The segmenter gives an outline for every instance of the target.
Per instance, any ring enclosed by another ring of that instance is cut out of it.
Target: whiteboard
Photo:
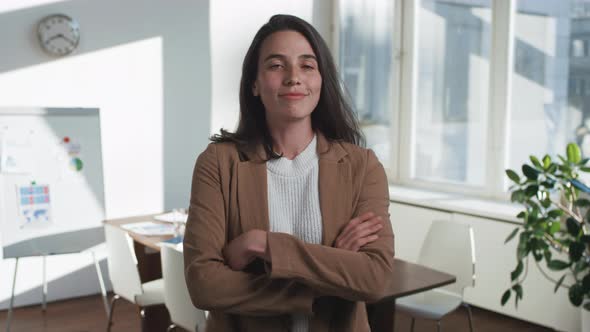
[[[0,239],[4,258],[70,253],[82,251],[105,241],[102,224],[105,214],[99,109],[17,108],[2,107],[0,112]]]

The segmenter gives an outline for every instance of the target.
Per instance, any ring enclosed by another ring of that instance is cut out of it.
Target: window
[[[489,57],[491,38],[491,12],[488,1],[467,0],[461,1],[423,0],[419,10],[417,101],[415,112],[415,144],[412,148],[415,162],[414,178],[436,181],[449,181],[473,185],[485,185],[486,152],[489,79]]]
[[[338,60],[340,73],[347,88],[360,121],[362,130],[367,140],[367,146],[373,149],[383,164],[388,166],[391,162],[390,153],[391,149],[390,120],[392,116],[393,94],[394,87],[392,81],[394,67],[392,62],[393,56],[393,2],[389,0],[347,0],[339,2],[339,37]]]
[[[590,13],[588,4],[581,1],[546,0],[534,2],[519,0],[517,6],[514,40],[515,54],[524,54],[515,57],[514,70],[512,74],[513,96],[511,103],[510,125],[511,123],[509,162],[510,168],[517,168],[527,159],[529,154],[542,155],[546,153],[553,154],[562,153],[567,142],[574,141],[580,145],[585,155],[590,155],[590,138],[588,134],[590,127],[590,63],[584,58],[588,56],[588,40],[590,36]],[[571,43],[572,53],[566,52]]]
[[[585,49],[585,41],[580,39],[574,39],[572,42],[572,52],[571,50],[572,57],[583,57],[587,55],[587,53]]]
[[[393,183],[506,199],[507,181],[504,168],[519,168],[529,155],[562,154],[566,144],[573,141],[580,145],[585,156],[590,156],[590,0],[422,0],[368,1],[340,0],[338,13],[339,33],[338,59],[341,72],[349,88],[370,146],[377,150],[382,162],[391,170],[400,170],[389,177]]]

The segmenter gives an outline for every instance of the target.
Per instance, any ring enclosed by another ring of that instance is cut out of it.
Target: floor
[[[76,332],[105,331],[107,319],[103,304],[100,296],[89,296],[80,298],[50,303],[44,314],[39,306],[19,308],[14,312],[11,332]],[[478,332],[495,332],[499,331],[506,332],[516,331],[521,332],[548,332],[553,330],[472,306],[474,322],[474,330]],[[114,317],[113,332],[139,331],[140,322],[137,308],[133,304],[121,299],[117,304]],[[455,312],[444,318],[442,322],[442,331],[450,331],[454,332],[469,331],[466,309],[461,308]],[[396,331],[410,331],[410,317],[398,312],[396,319]],[[415,332],[436,331],[436,323],[428,321],[416,321]],[[0,311],[0,330],[4,330],[7,317],[7,311]]]

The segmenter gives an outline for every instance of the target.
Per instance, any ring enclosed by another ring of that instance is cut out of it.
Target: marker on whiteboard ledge
[[[31,185],[34,185],[32,186],[36,185],[36,181],[32,180],[34,181],[31,181]]]

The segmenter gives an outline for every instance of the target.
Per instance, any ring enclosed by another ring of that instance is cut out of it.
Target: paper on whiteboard
[[[27,174],[31,173],[33,164],[33,151],[30,138],[31,132],[27,131],[17,132],[14,130],[5,130],[0,132],[0,172],[5,173]]]
[[[51,214],[49,188],[49,185],[28,185],[24,186],[17,186],[17,203],[20,207],[18,209],[21,217],[20,228],[28,226],[34,226],[50,224],[51,222]]]

